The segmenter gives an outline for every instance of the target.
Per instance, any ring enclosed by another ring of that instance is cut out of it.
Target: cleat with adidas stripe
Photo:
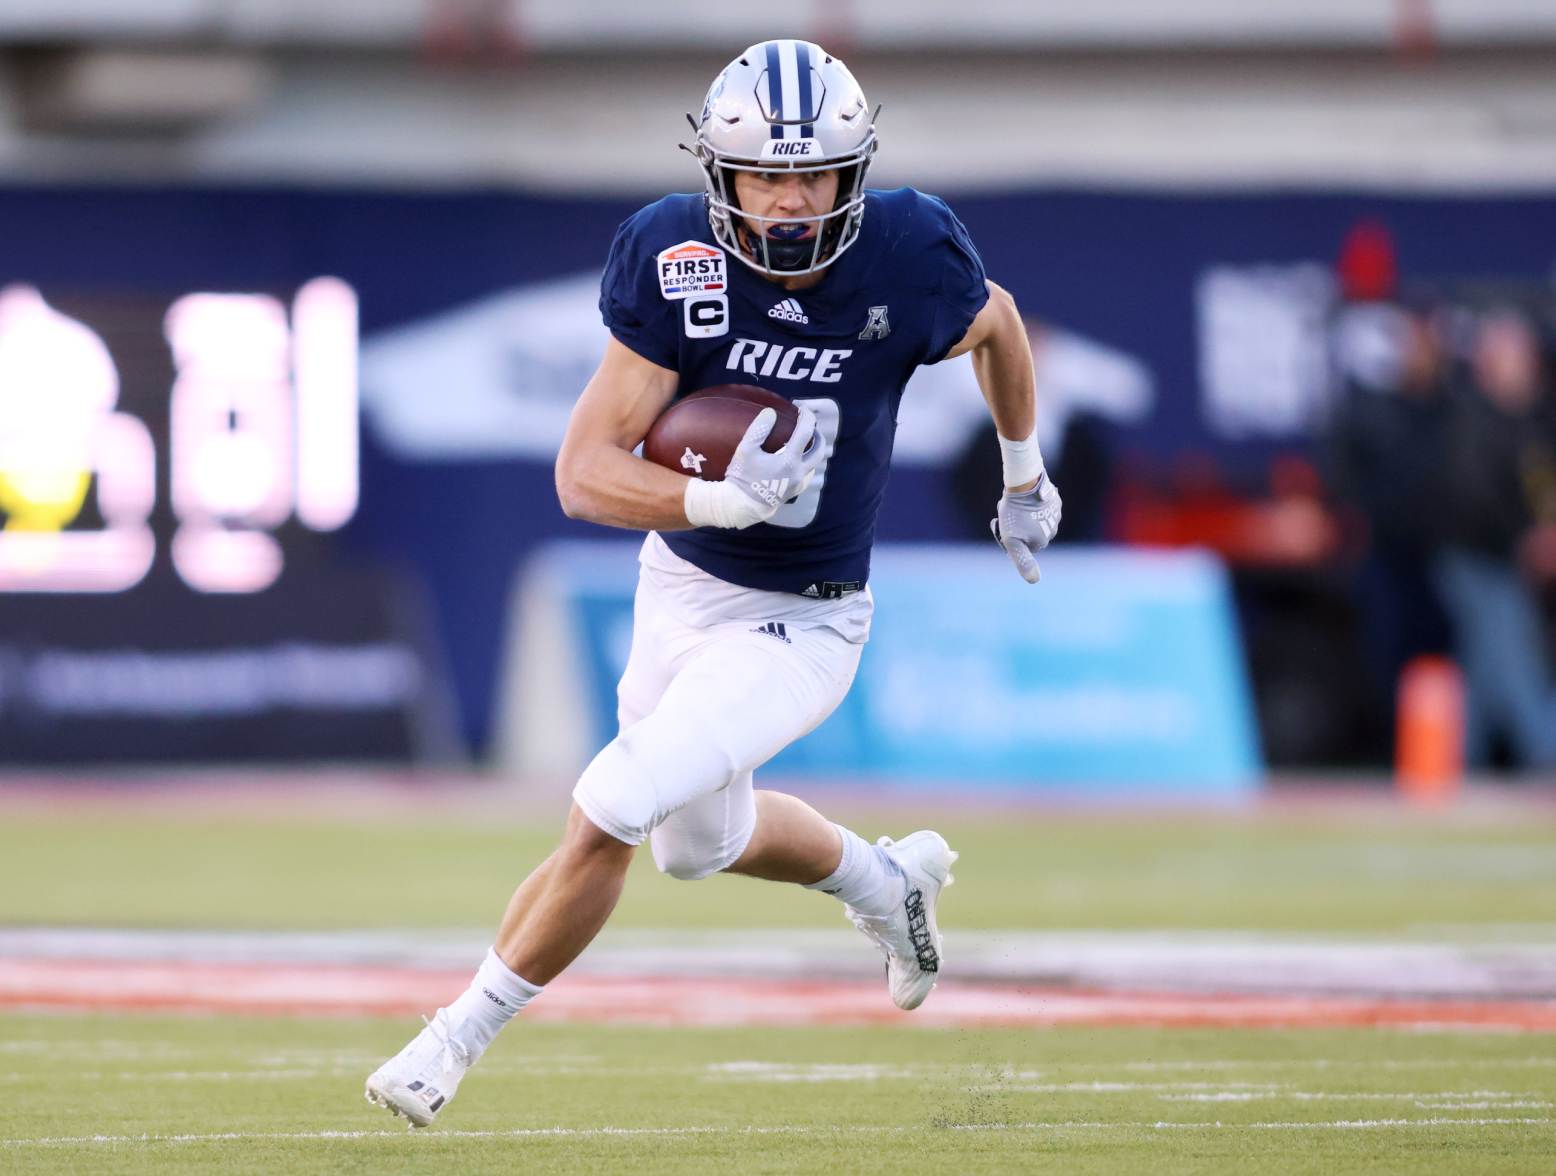
[[[847,918],[880,949],[886,961],[886,973],[893,1002],[905,1011],[917,1008],[934,988],[943,964],[943,940],[936,923],[936,909],[941,891],[955,881],[950,868],[959,856],[938,833],[924,829],[895,842],[884,836],[877,842],[901,869],[907,886],[902,904],[889,915],[880,917],[866,915],[846,906]]]
[[[439,1112],[454,1095],[464,1075],[474,1060],[469,1050],[451,1035],[446,1009],[439,1009],[415,1038],[367,1079],[365,1093],[367,1101],[384,1108],[397,1117],[403,1114],[412,1128],[429,1126]]]

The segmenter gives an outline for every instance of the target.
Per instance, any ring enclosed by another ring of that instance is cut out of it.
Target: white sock
[[[842,838],[842,859],[832,875],[806,887],[831,894],[863,914],[880,917],[890,914],[904,899],[906,881],[897,865],[880,847],[869,844],[852,831],[841,825],[835,825]]]
[[[467,990],[448,1006],[448,1019],[454,1036],[472,1052],[472,1060],[481,1055],[502,1028],[535,997],[542,991],[541,986],[531,984],[508,968],[493,948],[489,950]]]

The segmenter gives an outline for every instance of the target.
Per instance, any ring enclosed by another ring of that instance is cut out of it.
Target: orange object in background
[[[1454,798],[1462,785],[1464,764],[1464,693],[1462,677],[1456,663],[1444,657],[1424,656],[1411,660],[1401,672],[1397,695],[1396,762],[1396,788],[1401,795],[1415,802],[1440,803]]]
[[[1271,460],[1268,492],[1228,487],[1214,459],[1198,453],[1180,458],[1174,470],[1171,487],[1163,488],[1144,479],[1126,482],[1115,494],[1110,531],[1118,541],[1132,545],[1176,547],[1193,546],[1210,548],[1235,567],[1308,569],[1323,566],[1335,559],[1343,542],[1340,521],[1324,503],[1322,480],[1310,461],[1287,454]]]

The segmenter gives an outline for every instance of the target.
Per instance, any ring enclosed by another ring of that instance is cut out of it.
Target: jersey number
[[[802,528],[809,525],[816,517],[829,463],[833,453],[840,427],[840,410],[836,401],[829,398],[795,399],[794,404],[808,406],[816,417],[820,438],[826,449],[821,463],[805,491],[796,500],[781,507],[768,521],[772,525],[790,528]]]

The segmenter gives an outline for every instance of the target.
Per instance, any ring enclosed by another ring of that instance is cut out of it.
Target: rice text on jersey
[[[806,380],[819,383],[838,383],[842,377],[842,362],[854,353],[851,349],[820,349],[803,346],[790,346],[738,337],[733,343],[725,367],[731,371],[741,371],[754,377],[790,380]]]

